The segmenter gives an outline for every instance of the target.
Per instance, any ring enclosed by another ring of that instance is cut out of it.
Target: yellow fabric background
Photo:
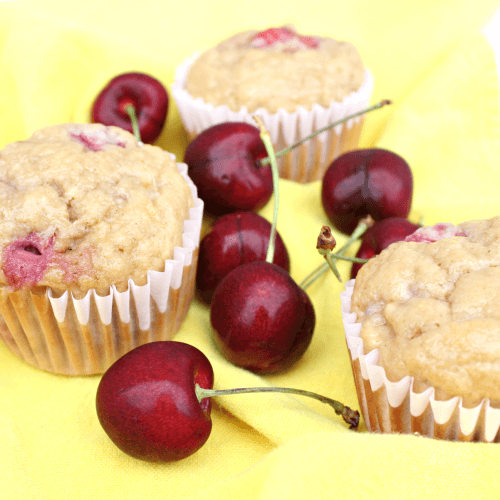
[[[191,53],[208,47],[237,30],[294,22],[302,32],[329,35],[355,42],[375,77],[374,102],[382,98],[394,99],[394,105],[368,116],[361,145],[387,147],[404,156],[414,170],[415,190],[412,217],[430,223],[498,216],[500,139],[498,78],[492,51],[478,30],[499,5],[498,0],[423,0],[415,4],[392,0],[377,3],[369,0],[344,1],[258,0],[235,2],[193,0],[175,5],[149,0],[136,4],[92,0],[76,3],[57,0],[0,3],[0,145],[25,138],[37,128],[64,121],[88,121],[90,105],[104,83],[118,72],[137,70],[149,72],[170,86],[176,66]],[[280,395],[246,395],[218,398],[213,413],[213,432],[207,444],[194,456],[175,464],[148,464],[130,458],[116,449],[98,425],[94,403],[99,376],[71,378],[44,373],[23,363],[0,344],[0,500],[89,500],[191,498],[288,498],[489,498],[495,495],[499,477],[500,447],[496,445],[446,443],[410,436],[384,436],[350,432],[331,409],[314,401]],[[212,345],[208,308],[195,300],[177,338],[201,348],[213,363],[217,388],[271,384],[310,389],[358,407],[340,319],[338,294],[343,287],[328,273],[307,290],[316,309],[317,323],[313,343],[298,364],[285,374],[262,378],[229,365]],[[279,230],[291,255],[293,277],[299,282],[322,261],[314,246],[320,226],[327,222],[319,199],[320,182],[304,186],[281,180]],[[181,158],[187,141],[172,100],[167,126],[158,143]],[[271,219],[272,202],[260,212]],[[341,265],[341,273],[347,278],[348,265]]]

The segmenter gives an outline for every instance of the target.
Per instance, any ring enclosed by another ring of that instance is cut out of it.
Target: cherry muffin
[[[236,34],[200,55],[196,54],[178,67],[172,91],[188,134],[192,139],[203,130],[215,124],[227,121],[242,121],[255,124],[252,115],[258,114],[271,134],[274,146],[278,151],[319,129],[362,109],[368,105],[373,85],[372,77],[364,67],[358,51],[352,44],[326,37],[301,35],[292,27],[287,26],[260,31],[252,30]],[[324,133],[298,147],[279,160],[280,176],[301,182],[306,182],[321,179],[330,162],[344,152],[357,147],[363,119],[357,118]]]
[[[491,219],[470,221],[458,225],[442,224],[420,229],[401,242],[394,243],[362,267],[355,280],[348,282],[342,296],[343,317],[358,395],[364,419],[369,430],[383,432],[417,433],[427,436],[452,440],[496,442],[500,440],[500,216]]]
[[[32,365],[54,372],[74,375],[102,373],[118,358],[134,347],[150,341],[168,339],[178,330],[192,299],[203,204],[197,197],[196,189],[187,175],[187,168],[158,147],[138,143],[131,134],[120,129],[99,124],[63,124],[40,129],[29,139],[7,145],[0,153],[0,246],[2,253],[0,272],[0,337],[13,352]]]

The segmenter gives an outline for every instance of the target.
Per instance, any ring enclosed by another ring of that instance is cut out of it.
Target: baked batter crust
[[[364,81],[365,71],[361,58],[356,48],[350,43],[323,37],[305,37],[295,36],[286,41],[263,46],[255,41],[258,31],[250,30],[233,36],[202,54],[194,63],[189,72],[186,83],[186,89],[194,98],[200,98],[215,106],[224,105],[235,111],[245,106],[250,113],[262,107],[269,113],[276,113],[280,107],[292,113],[300,106],[310,110],[315,103],[327,108],[335,101],[342,101],[346,96],[360,88]]]
[[[138,144],[132,135],[122,129],[95,124],[61,124],[37,131],[28,140],[10,144],[0,152],[0,246],[2,253],[0,284],[15,289],[31,289],[36,291],[48,286],[56,291],[69,290],[80,296],[92,287],[102,294],[108,293],[110,285],[116,285],[120,291],[126,290],[130,278],[139,286],[147,282],[146,270],[163,270],[165,260],[172,258],[175,246],[182,246],[183,224],[193,204],[190,188],[179,173],[175,163],[166,152],[155,146]]]

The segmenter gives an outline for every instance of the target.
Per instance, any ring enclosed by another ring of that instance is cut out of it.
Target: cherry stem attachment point
[[[133,104],[128,104],[124,109],[129,116],[131,121],[132,126],[133,134],[135,138],[138,142],[141,142],[141,138],[139,126],[135,108]]]
[[[284,393],[304,396],[312,398],[329,405],[334,409],[337,415],[341,415],[344,421],[349,424],[351,429],[356,429],[359,424],[360,415],[358,411],[354,410],[335,400],[317,394],[312,392],[298,389],[278,387],[237,388],[221,390],[201,388],[199,384],[195,384],[195,390],[199,403],[202,399],[210,397],[237,394],[252,393],[271,392]]]
[[[360,221],[348,240],[336,253],[330,253],[331,257],[331,261],[334,265],[337,260],[343,260],[355,263],[364,263],[368,262],[368,259],[362,259],[354,257],[350,257],[344,255],[351,245],[363,235],[369,227],[371,227],[374,223],[373,219],[369,216],[368,216]],[[298,284],[304,290],[314,283],[330,266],[327,259],[327,261],[319,266],[315,269]]]
[[[253,117],[260,131],[260,137],[264,144],[271,163],[271,167],[273,184],[274,199],[273,220],[271,230],[269,243],[265,262],[272,263],[274,259],[275,247],[276,231],[279,202],[279,173],[273,146],[272,145],[270,134],[265,127],[261,117],[254,115]]]
[[[336,260],[337,260],[328,245],[320,245],[320,239],[324,238],[324,234],[329,232],[331,235],[331,229],[327,226],[323,226],[320,233],[318,240],[317,248],[320,254],[324,256],[329,267],[340,282],[342,282],[342,280],[335,264]],[[368,228],[374,224],[374,220],[369,215],[361,220],[344,247],[348,248],[351,244],[359,238]]]
[[[308,136],[300,140],[288,147],[274,154],[276,158],[283,156],[296,147],[317,135],[333,127],[341,124],[351,119],[355,118],[359,116],[380,108],[384,106],[392,104],[392,101],[385,99],[372,106],[355,113],[335,122],[324,127],[314,132]],[[271,161],[270,157],[267,157],[260,160],[260,165],[264,166],[269,164]]]
[[[331,231],[330,227],[326,226],[322,226],[319,236],[317,240],[317,248],[320,255],[324,256],[326,260],[332,271],[339,281],[341,282],[342,280],[339,272],[332,257],[332,249],[336,246],[336,242]]]

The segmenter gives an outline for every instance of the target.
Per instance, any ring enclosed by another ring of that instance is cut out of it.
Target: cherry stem
[[[142,142],[141,139],[140,130],[139,128],[138,121],[135,108],[133,104],[128,104],[124,109],[129,116],[131,121],[132,126],[133,134],[135,138],[138,142]]]
[[[370,216],[368,216],[361,220],[353,233],[346,244],[347,248],[365,232],[369,227],[373,225],[374,221]],[[337,260],[331,250],[327,248],[318,248],[319,253],[324,256],[326,260],[328,265],[334,274],[341,283],[342,281],[341,277],[335,264],[336,260]],[[331,232],[330,228],[327,226],[323,226],[322,232],[324,228]]]
[[[354,257],[345,256],[344,254],[356,240],[360,238],[373,223],[373,221],[367,218],[360,221],[348,240],[336,253],[330,253],[333,265],[338,260],[343,260],[358,263],[364,263],[368,262],[368,259],[361,259]],[[298,284],[304,290],[314,283],[330,266],[328,262],[323,263],[315,269]]]
[[[333,127],[341,124],[351,119],[355,118],[359,116],[380,108],[386,105],[392,104],[392,101],[388,100],[383,100],[378,103],[372,106],[355,113],[335,122],[324,127],[314,132],[308,136],[300,140],[288,147],[274,154],[276,158],[283,156],[296,147],[317,135],[318,135]],[[260,165],[264,166],[270,163],[272,158],[267,157],[260,160]]]
[[[254,118],[260,131],[260,137],[264,144],[271,163],[274,197],[273,221],[272,223],[269,243],[267,251],[266,260],[267,263],[272,263],[274,259],[275,247],[276,231],[279,203],[279,174],[276,159],[269,132],[266,129],[262,120],[259,116],[255,115]]]
[[[329,405],[334,409],[337,415],[341,415],[344,421],[349,424],[351,429],[356,429],[359,424],[360,415],[358,411],[352,409],[337,401],[312,392],[298,389],[278,387],[265,387],[243,388],[239,388],[220,390],[203,388],[196,384],[195,389],[196,395],[200,404],[202,399],[210,397],[228,395],[250,393],[275,392],[291,394],[304,396],[312,398]]]
[[[328,265],[334,274],[337,278],[339,282],[342,282],[342,279],[338,270],[335,264],[336,260],[332,257],[332,253],[331,250],[318,249],[319,253],[324,256]]]

